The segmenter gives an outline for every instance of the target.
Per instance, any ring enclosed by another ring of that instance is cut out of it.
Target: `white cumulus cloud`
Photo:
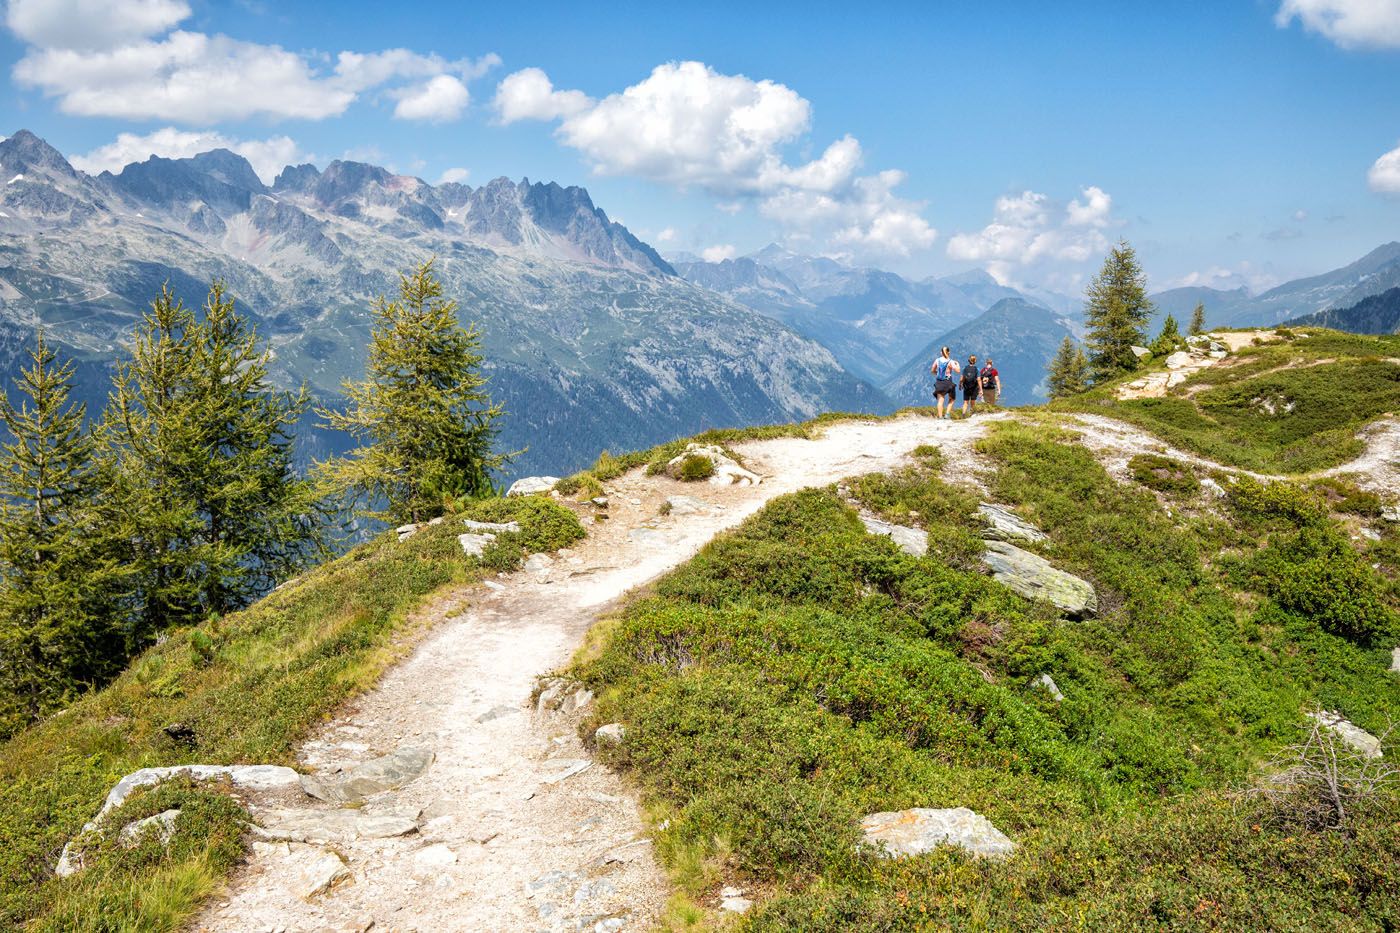
[[[410,119],[442,120],[456,118],[470,101],[464,83],[500,63],[494,54],[475,60],[450,61],[438,55],[395,49],[368,53],[340,52],[329,71],[320,58],[226,36],[172,29],[191,14],[184,0],[13,0],[7,11],[7,25],[30,46],[12,70],[16,82],[57,100],[59,109],[72,115],[164,120],[201,125],[255,117],[275,119],[321,119],[341,114],[366,91],[384,87],[397,102],[395,115]]]
[[[983,263],[1000,281],[1011,281],[1011,267],[1048,262],[1083,263],[1104,252],[1110,243],[1102,230],[1114,225],[1111,197],[1099,187],[1089,186],[1082,189],[1080,196],[1065,204],[1057,204],[1044,194],[1028,190],[1016,195],[1000,197],[996,202],[992,221],[979,231],[958,234],[950,238],[946,250],[951,259]]]
[[[1296,19],[1307,29],[1322,35],[1342,48],[1387,48],[1400,47],[1400,0],[1282,0],[1274,21],[1281,28],[1286,28]]]
[[[468,169],[463,167],[452,167],[443,171],[438,179],[438,184],[451,183],[464,183],[468,178],[470,174]]]
[[[658,242],[663,243],[668,243],[674,241],[677,235],[677,231],[672,227],[667,227],[656,234],[654,239]]]
[[[458,118],[471,100],[467,86],[454,75],[440,74],[419,85],[404,90],[396,94],[398,101],[393,114],[398,119],[444,122]]]
[[[811,123],[811,104],[791,88],[776,82],[720,73],[699,61],[660,64],[642,81],[596,101],[579,91],[557,90],[545,73],[536,67],[514,72],[499,83],[495,105],[501,123],[527,120],[558,121],[556,136],[563,144],[580,152],[596,174],[639,177],[685,190],[700,189],[723,199],[721,209],[756,204],[763,214],[784,226],[791,235],[819,241],[853,259],[868,255],[904,255],[931,245],[938,233],[921,215],[922,205],[893,194],[905,175],[895,170],[860,176],[863,154],[859,141],[849,134],[829,144],[817,159],[791,164],[786,151],[807,138]]]
[[[1377,192],[1388,194],[1400,194],[1400,145],[1379,157],[1368,171],[1368,182],[1371,189]]]
[[[701,252],[701,257],[704,261],[716,263],[735,258],[737,255],[737,251],[736,247],[730,244],[719,244],[705,248]]]
[[[169,158],[185,158],[217,148],[228,149],[246,158],[264,183],[270,184],[285,165],[310,161],[313,157],[302,152],[295,142],[287,136],[278,136],[260,140],[237,140],[216,132],[193,132],[167,127],[148,134],[122,133],[112,142],[70,159],[75,168],[94,174],[105,170],[118,172],[128,163],[144,161],[153,155]]]

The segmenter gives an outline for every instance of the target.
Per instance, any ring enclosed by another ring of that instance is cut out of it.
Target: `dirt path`
[[[766,478],[759,487],[717,487],[646,477],[638,470],[608,485],[610,521],[590,526],[589,537],[538,571],[524,571],[443,599],[442,619],[413,654],[301,748],[299,771],[326,774],[405,747],[428,749],[436,757],[423,775],[398,789],[371,796],[356,813],[411,820],[417,829],[388,839],[352,836],[323,843],[256,843],[250,859],[191,929],[226,931],[378,930],[397,931],[615,930],[644,928],[659,914],[670,892],[653,856],[636,800],[617,775],[591,764],[569,715],[534,712],[527,703],[536,678],[565,664],[591,625],[630,590],[681,564],[718,533],[736,525],[777,495],[899,465],[920,443],[945,447],[952,459],[998,415],[961,422],[912,416],[884,422],[854,421],[832,425],[816,440],[781,439],[737,445],[748,467]],[[704,508],[660,517],[661,504],[675,494],[703,501]],[[294,806],[318,817],[343,813],[305,797]],[[343,876],[329,889],[307,898],[306,889],[338,872]]]

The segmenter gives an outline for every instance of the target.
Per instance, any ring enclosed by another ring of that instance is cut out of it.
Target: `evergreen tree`
[[[1050,398],[1059,399],[1084,392],[1088,387],[1088,362],[1082,348],[1077,345],[1071,337],[1066,336],[1055,356],[1050,363],[1047,380]]]
[[[361,445],[344,458],[322,464],[322,476],[363,504],[362,513],[393,522],[419,521],[443,512],[445,500],[490,495],[494,490],[490,472],[510,459],[491,450],[503,408],[491,401],[481,369],[480,337],[476,328],[462,328],[457,319],[457,302],[445,299],[430,260],[401,277],[398,300],[376,299],[373,308],[374,325],[365,380],[345,383],[345,411],[321,410],[327,426],[350,433]]]
[[[1145,337],[1144,329],[1153,308],[1147,296],[1146,279],[1132,247],[1121,241],[1106,258],[1100,273],[1087,289],[1085,316],[1088,332],[1089,363],[1094,379],[1100,381],[1135,368],[1137,361],[1130,347],[1143,344]]]
[[[1194,336],[1204,334],[1205,332],[1205,310],[1203,302],[1198,302],[1192,313],[1189,326],[1189,334]]]
[[[94,463],[95,443],[85,423],[85,406],[69,401],[74,369],[70,361],[61,364],[41,333],[29,353],[30,363],[15,379],[20,398],[18,407],[7,396],[0,400],[0,415],[10,439],[0,447],[0,701],[0,728],[6,735],[35,717],[66,703],[75,693],[110,678],[124,660],[117,602],[121,573],[104,546],[106,526],[94,509],[99,486]]]
[[[319,525],[311,484],[292,470],[292,431],[307,406],[307,392],[288,393],[272,387],[266,366],[271,356],[217,282],[213,283],[201,320],[165,287],[137,330],[129,358],[119,362],[103,430],[110,452],[114,491],[121,508],[139,588],[139,611],[132,627],[130,649],[136,649],[152,634],[172,625],[198,622],[208,614],[239,608],[302,563],[318,541]]]
[[[1182,342],[1178,324],[1173,315],[1168,313],[1163,323],[1162,330],[1151,346],[1151,350],[1154,355],[1160,357],[1168,355],[1178,349]]]

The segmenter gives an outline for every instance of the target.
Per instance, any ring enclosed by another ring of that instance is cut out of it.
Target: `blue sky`
[[[499,175],[586,185],[601,207],[662,249],[740,255],[772,241],[920,276],[985,266],[1006,281],[1077,291],[1110,240],[1125,236],[1139,248],[1155,287],[1186,283],[1260,286],[1341,265],[1400,235],[1400,0],[1241,0],[1212,3],[912,3],[508,4],[115,0],[10,0],[1,48],[6,84],[0,133],[30,127],[91,171],[157,152],[181,156],[216,142],[241,148],[269,177],[283,159],[361,158],[435,181],[447,174],[477,185]]]

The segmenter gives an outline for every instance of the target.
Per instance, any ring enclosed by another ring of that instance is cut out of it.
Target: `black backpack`
[[[978,373],[975,367],[969,367],[963,372],[962,379],[963,386],[965,391],[971,390],[976,388],[978,383]]]
[[[982,378],[982,387],[985,389],[994,389],[996,386],[996,377],[988,373],[984,368]]]

